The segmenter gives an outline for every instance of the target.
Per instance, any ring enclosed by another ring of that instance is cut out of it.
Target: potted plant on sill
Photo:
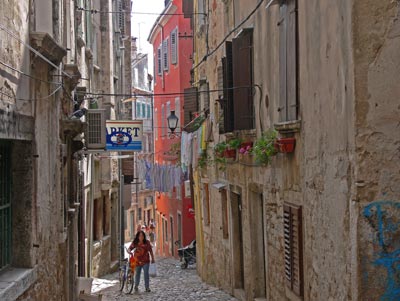
[[[253,145],[251,153],[254,155],[256,163],[263,165],[267,165],[270,161],[272,156],[276,155],[277,153],[276,145],[277,137],[277,132],[273,130],[271,130],[262,134],[262,135]]]
[[[203,151],[200,156],[198,161],[198,165],[201,169],[205,168],[210,161],[211,159],[208,155],[206,151]]]
[[[239,149],[242,142],[240,139],[233,139],[226,142],[221,142],[216,144],[214,148],[215,155],[220,158],[222,157],[228,159],[236,159],[236,150]]]

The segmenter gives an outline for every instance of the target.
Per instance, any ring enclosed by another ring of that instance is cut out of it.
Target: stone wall
[[[204,280],[229,290],[244,300],[252,300],[265,294],[266,300],[301,300],[285,285],[284,254],[283,203],[291,203],[302,207],[303,237],[304,300],[396,300],[399,296],[398,268],[399,238],[399,156],[400,134],[399,128],[400,112],[399,101],[400,91],[396,82],[399,72],[400,27],[398,23],[398,3],[391,1],[325,1],[298,1],[299,85],[299,110],[300,130],[295,134],[296,146],[294,154],[277,154],[267,167],[252,166],[240,159],[222,171],[210,164],[204,169],[195,173],[196,224],[198,245],[198,271]],[[262,96],[255,95],[255,130],[219,136],[217,120],[214,129],[213,142],[208,145],[208,153],[212,154],[214,143],[236,136],[252,141],[278,122],[279,94],[279,5],[273,5],[266,10],[262,8],[241,27],[254,27],[254,83],[261,86]],[[257,1],[224,1],[211,1],[209,46],[212,50],[233,26],[245,18],[256,5]],[[217,69],[224,51],[223,47],[197,68],[195,82],[203,78],[209,82],[210,90],[218,89]],[[224,183],[228,191],[229,239],[224,238],[222,232],[221,191],[211,185],[216,182]],[[238,221],[235,217],[236,195],[240,195],[243,242],[246,263],[240,268],[238,245],[235,235]],[[211,224],[205,226],[202,208],[205,201],[202,191],[204,183],[210,183]],[[196,36],[195,64],[201,60],[206,51],[205,36],[198,32]],[[219,106],[211,104],[211,119],[219,115]],[[261,207],[264,214],[257,214]]]
[[[399,4],[393,1],[381,1],[377,3],[370,1],[354,1],[353,24],[355,53],[354,57],[355,67],[354,71],[355,77],[356,142],[357,152],[355,158],[356,165],[355,172],[355,186],[353,194],[353,217],[357,222],[354,226],[354,231],[357,235],[357,248],[353,250],[360,255],[357,262],[359,278],[358,295],[360,299],[396,300],[400,298],[399,262],[400,242],[399,210],[400,206],[400,177],[399,173],[400,135],[399,125],[400,115],[400,104],[399,99],[400,89],[395,79],[400,72],[399,61],[400,41]]]

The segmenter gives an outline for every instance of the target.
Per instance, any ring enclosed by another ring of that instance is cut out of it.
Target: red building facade
[[[190,87],[190,71],[192,64],[193,41],[190,37],[191,33],[190,19],[185,19],[182,14],[182,0],[166,1],[166,7],[154,24],[149,36],[149,42],[153,45],[154,53],[154,121],[155,163],[164,166],[173,166],[179,164],[180,152],[180,137],[171,137],[168,127],[167,118],[173,110],[179,119],[177,132],[181,131],[183,124],[184,99],[183,90]],[[194,219],[189,212],[192,204],[191,197],[185,197],[183,176],[179,185],[175,186],[171,192],[156,192],[156,220],[157,254],[165,256],[177,256],[177,247],[189,244],[195,237],[195,226]]]

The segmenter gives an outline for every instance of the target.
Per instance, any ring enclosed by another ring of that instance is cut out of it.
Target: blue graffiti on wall
[[[385,268],[387,272],[387,277],[385,291],[381,298],[382,301],[391,301],[400,300],[400,227],[400,217],[398,214],[400,211],[400,203],[389,201],[378,201],[370,204],[364,208],[364,217],[367,218],[372,227],[376,230],[374,242],[377,246],[376,258],[372,263],[377,266],[380,266]]]

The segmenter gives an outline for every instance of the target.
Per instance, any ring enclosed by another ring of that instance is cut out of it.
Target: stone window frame
[[[0,271],[0,300],[12,300],[16,299],[24,293],[33,284],[37,281],[37,270],[34,266],[34,262],[33,249],[40,246],[34,245],[32,212],[34,189],[34,169],[33,142],[22,140],[9,140],[11,143],[11,157],[12,191],[11,201],[12,211],[12,256],[10,265]]]

